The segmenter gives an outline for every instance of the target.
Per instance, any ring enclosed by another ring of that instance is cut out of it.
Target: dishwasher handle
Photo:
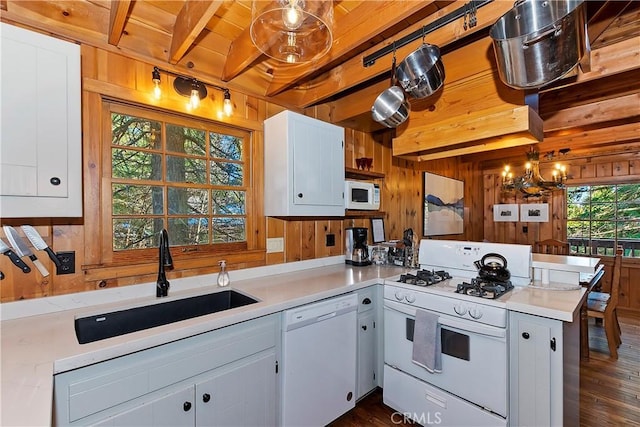
[[[351,294],[342,297],[338,297],[287,310],[283,312],[283,330],[287,331],[327,320],[357,310],[358,302],[357,298],[355,294]]]

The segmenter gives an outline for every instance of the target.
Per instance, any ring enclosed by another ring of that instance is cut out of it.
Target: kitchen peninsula
[[[52,423],[53,375],[179,340],[192,336],[280,312],[286,309],[334,296],[352,292],[374,285],[396,280],[405,269],[398,267],[346,267],[341,256],[326,259],[230,272],[232,288],[258,298],[260,302],[251,305],[83,345],[77,343],[73,326],[75,317],[155,302],[154,284],[139,285],[127,288],[83,293],[66,296],[2,304],[2,425],[44,425]],[[538,294],[545,291],[523,288],[516,289],[504,302],[508,310],[512,298],[517,304],[517,310],[531,316],[550,316],[552,320],[566,322],[573,321],[585,295],[583,290],[567,291],[554,294],[552,311],[542,303]],[[169,298],[179,298],[216,291],[214,275],[173,280]],[[104,304],[105,299],[110,299],[110,303]]]

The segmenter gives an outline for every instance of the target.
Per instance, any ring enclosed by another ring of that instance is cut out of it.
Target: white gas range
[[[507,313],[505,301],[513,287],[530,285],[531,279],[531,246],[443,240],[422,240],[419,249],[419,262],[422,272],[410,271],[393,279],[385,280],[384,295],[385,322],[384,327],[385,350],[384,403],[421,424],[433,424],[436,418],[441,425],[460,425],[489,426],[508,425],[508,388]],[[419,309],[437,317],[440,344],[441,372],[431,372],[413,361],[414,331],[416,314]],[[497,278],[508,280],[478,281],[478,265],[495,267],[488,272],[498,272]]]

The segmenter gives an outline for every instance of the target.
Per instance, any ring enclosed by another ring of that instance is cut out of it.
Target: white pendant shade
[[[333,0],[273,0],[269,1],[253,0],[252,9],[251,38],[256,47],[262,52],[270,57],[283,62],[292,63],[301,63],[314,61],[326,54],[332,45],[333,5]]]

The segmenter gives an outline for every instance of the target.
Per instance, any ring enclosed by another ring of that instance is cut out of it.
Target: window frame
[[[123,103],[112,100],[103,100],[103,106],[102,170],[101,201],[102,217],[102,259],[104,263],[112,265],[135,262],[146,262],[157,257],[157,247],[139,249],[113,250],[113,219],[117,217],[113,215],[112,183],[123,183],[162,185],[166,190],[167,186],[195,188],[181,183],[172,183],[165,180],[164,172],[162,181],[130,180],[112,179],[112,113],[130,115],[163,123],[163,130],[166,124],[178,125],[209,132],[214,132],[243,138],[243,187],[231,186],[214,186],[208,183],[204,184],[211,198],[211,191],[216,189],[245,191],[245,212],[243,216],[245,223],[245,240],[241,242],[219,243],[210,243],[199,245],[171,245],[173,257],[177,259],[191,257],[197,258],[236,252],[247,251],[250,246],[250,230],[254,229],[255,218],[250,212],[255,194],[253,174],[253,157],[254,131],[240,128],[194,116],[190,116]],[[158,149],[149,150],[163,156],[181,154],[170,152],[164,144]],[[166,206],[164,212],[161,216],[165,222],[172,217]],[[210,221],[217,217],[210,211],[207,217]],[[208,203],[210,210],[212,201]]]
[[[570,245],[570,254],[581,256],[594,256],[598,257],[605,256],[614,256],[617,245],[622,244],[625,249],[622,256],[632,259],[640,259],[639,249],[635,248],[640,245],[640,238],[638,244],[626,245],[631,247],[625,247],[624,243],[620,243],[618,223],[627,221],[628,220],[620,219],[616,216],[607,221],[613,222],[615,225],[614,229],[613,246],[612,248],[605,247],[604,253],[597,253],[598,246],[596,246],[596,253],[593,253],[594,246],[593,241],[598,239],[592,239],[592,223],[604,220],[593,217],[592,200],[591,195],[594,187],[612,187],[616,188],[620,186],[631,185],[636,185],[640,186],[640,182],[631,181],[629,182],[598,182],[567,185],[567,191],[564,198],[566,211],[566,224],[567,240]],[[583,220],[569,217],[569,206],[574,204],[569,202],[569,193],[571,189],[581,188],[587,187],[590,194],[589,201],[589,208],[590,216],[588,220]],[[570,222],[583,222],[588,223],[589,233],[588,238],[582,239],[572,238],[569,231],[569,226]],[[589,253],[574,252],[573,248],[578,246],[570,244],[572,240],[581,240],[586,242]],[[626,201],[620,202],[617,197],[617,191],[615,191],[616,197],[611,203],[614,205],[613,211],[617,216],[618,210],[618,203],[625,203]],[[630,239],[623,239],[624,242]],[[628,221],[634,221],[634,219]]]

